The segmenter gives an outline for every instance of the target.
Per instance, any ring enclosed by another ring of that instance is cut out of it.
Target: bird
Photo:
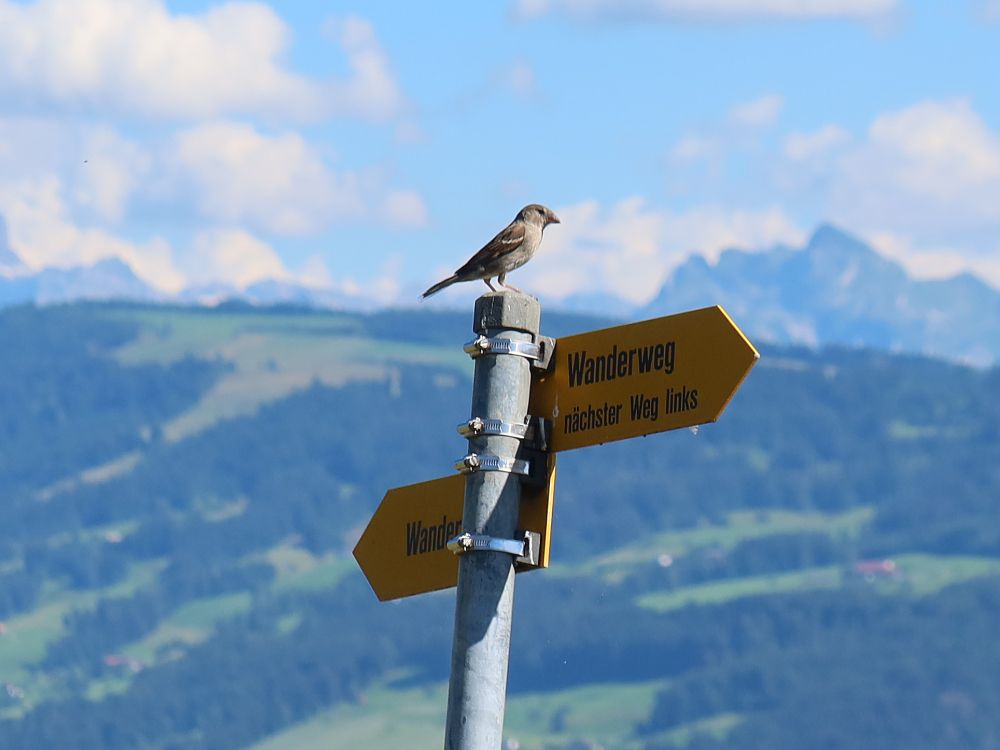
[[[505,283],[506,275],[531,259],[540,244],[545,227],[561,221],[552,210],[540,204],[529,204],[520,210],[512,222],[485,245],[451,276],[433,285],[423,293],[422,298],[426,298],[455,283],[481,279],[494,291],[498,291],[490,281],[494,276],[500,286],[521,293],[516,287]]]

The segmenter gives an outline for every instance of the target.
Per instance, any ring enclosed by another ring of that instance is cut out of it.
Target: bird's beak
[[[556,224],[561,223],[559,218],[554,213],[550,213],[548,217],[548,223],[554,223]]]

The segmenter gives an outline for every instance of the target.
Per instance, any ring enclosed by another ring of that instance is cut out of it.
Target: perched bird
[[[520,292],[515,286],[505,284],[506,274],[518,268],[531,259],[540,244],[545,226],[561,221],[549,208],[539,204],[530,204],[522,209],[511,223],[494,237],[451,276],[435,284],[423,293],[422,297],[426,298],[455,283],[481,279],[494,291],[498,291],[489,280],[495,276],[500,286]]]

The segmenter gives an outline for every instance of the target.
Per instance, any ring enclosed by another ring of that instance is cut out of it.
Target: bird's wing
[[[524,222],[513,222],[499,233],[465,263],[461,268],[456,271],[456,275],[460,276],[483,269],[495,263],[500,259],[520,248],[524,240],[525,232]]]

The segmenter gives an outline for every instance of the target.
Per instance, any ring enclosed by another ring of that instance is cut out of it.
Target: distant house
[[[869,582],[879,579],[893,579],[899,577],[899,571],[895,561],[888,559],[881,560],[864,560],[855,562],[853,568],[853,572],[856,576],[860,577]]]

